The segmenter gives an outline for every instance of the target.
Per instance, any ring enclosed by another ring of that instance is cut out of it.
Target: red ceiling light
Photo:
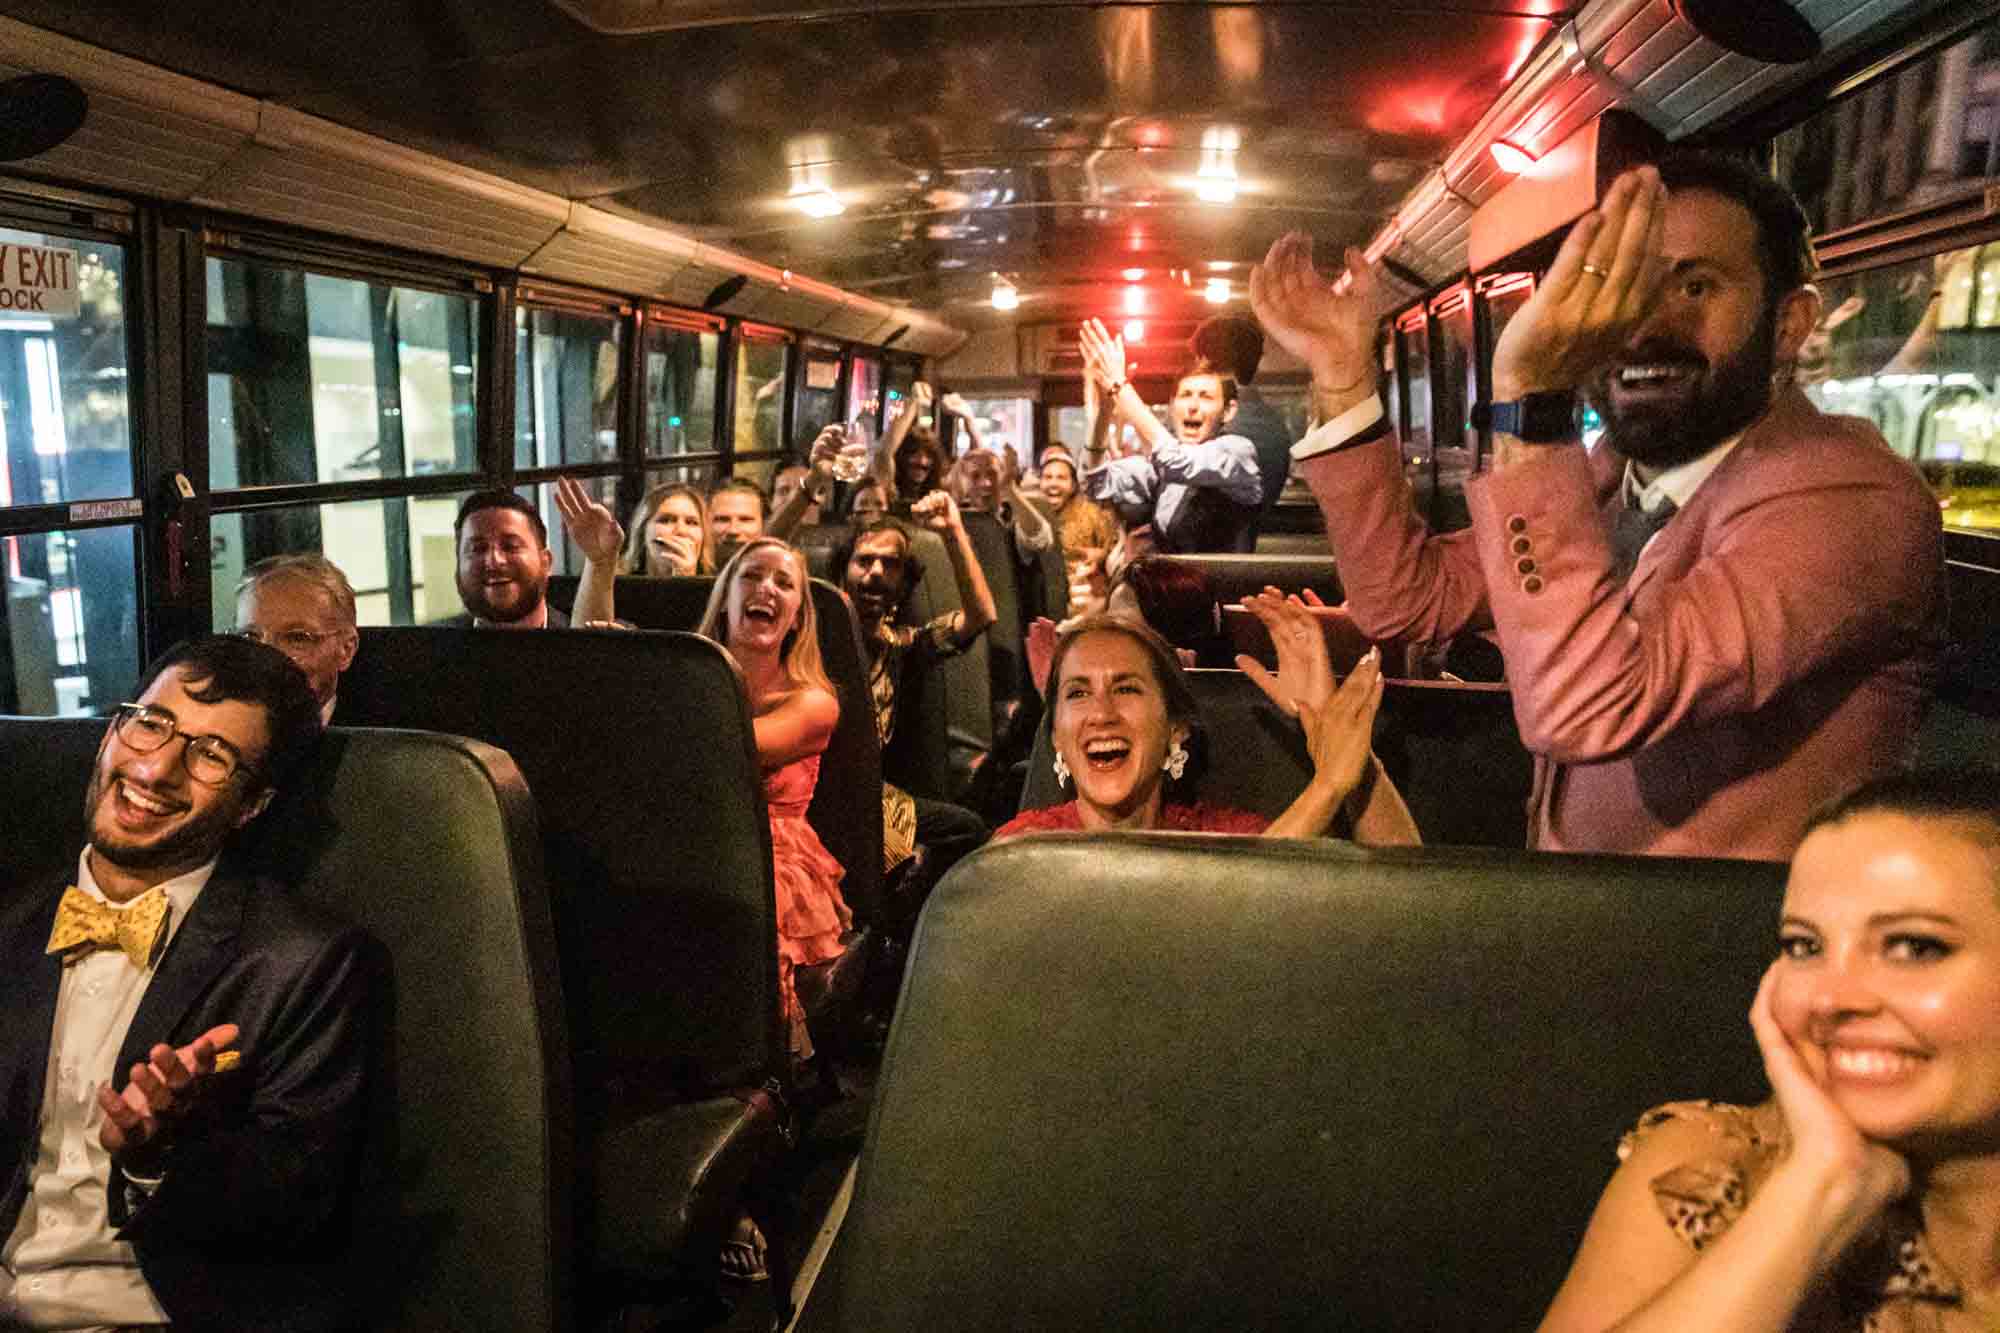
[[[1138,282],[1146,276],[1146,270],[1142,268],[1125,268],[1120,275],[1128,282]]]
[[[1125,324],[1122,331],[1123,339],[1128,344],[1142,343],[1144,340],[1146,327],[1143,321],[1133,320]]]
[[[1527,172],[1535,166],[1540,159],[1517,144],[1507,140],[1495,140],[1489,146],[1489,152],[1500,168],[1507,173],[1517,175]]]
[[[1124,300],[1124,312],[1129,315],[1140,315],[1146,313],[1146,298],[1144,288],[1137,286],[1128,286],[1125,291]]]

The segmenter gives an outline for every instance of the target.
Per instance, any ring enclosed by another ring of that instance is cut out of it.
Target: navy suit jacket
[[[436,627],[463,628],[477,628],[474,616],[469,611],[429,623]],[[566,629],[570,627],[569,618],[563,611],[553,605],[547,607],[547,622],[545,629]]]
[[[349,1304],[369,1285],[356,1279],[355,1215],[372,1093],[386,1054],[387,962],[380,944],[271,882],[231,871],[226,859],[205,887],[160,960],[121,1048],[114,1078],[116,1088],[156,1042],[182,1046],[219,1023],[237,1023],[242,1064],[212,1076],[173,1139],[162,1183],[152,1197],[129,1209],[122,1172],[112,1169],[108,1215],[134,1249],[150,1287],[178,1326],[333,1331],[358,1322]],[[0,910],[0,976],[6,976],[9,1001],[0,1008],[0,1238],[10,1234],[23,1205],[36,1149],[62,961],[44,952],[65,879],[54,879]]]

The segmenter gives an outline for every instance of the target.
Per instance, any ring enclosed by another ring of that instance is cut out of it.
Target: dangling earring
[[[1162,766],[1171,779],[1177,781],[1182,779],[1190,756],[1181,740],[1176,739]]]
[[[1069,784],[1071,777],[1071,772],[1062,755],[1058,752],[1053,758],[1053,769],[1059,788]]]

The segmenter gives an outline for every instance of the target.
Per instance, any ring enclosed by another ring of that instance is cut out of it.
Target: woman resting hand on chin
[[[1024,812],[998,831],[995,839],[1034,832],[1111,830],[1167,830],[1310,837],[1325,833],[1345,806],[1362,841],[1413,844],[1419,841],[1409,814],[1370,752],[1372,724],[1383,693],[1379,656],[1371,654],[1336,687],[1322,635],[1303,608],[1269,592],[1244,602],[1269,626],[1280,651],[1278,675],[1240,659],[1270,698],[1302,724],[1315,771],[1306,788],[1277,819],[1181,798],[1174,788],[1189,778],[1189,743],[1200,724],[1197,705],[1173,649],[1147,626],[1112,616],[1085,617],[1065,633],[1055,649],[1049,680],[1052,737],[1058,781],[1075,786],[1076,798],[1067,804]]]
[[[1764,976],[1749,1015],[1774,1097],[1753,1109],[1706,1102],[1673,1103],[1646,1114],[1626,1143],[1566,1280],[1542,1326],[1544,1332],[1690,1330],[1711,1333],[1985,1331],[2000,1325],[2000,782],[1992,772],[1892,776],[1872,783],[1816,815],[1791,863],[1775,961]]]

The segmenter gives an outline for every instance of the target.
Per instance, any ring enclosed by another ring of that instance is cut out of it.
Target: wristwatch
[[[1471,423],[1478,429],[1509,434],[1527,443],[1558,443],[1578,439],[1576,394],[1570,390],[1531,392],[1516,400],[1474,404]]]

